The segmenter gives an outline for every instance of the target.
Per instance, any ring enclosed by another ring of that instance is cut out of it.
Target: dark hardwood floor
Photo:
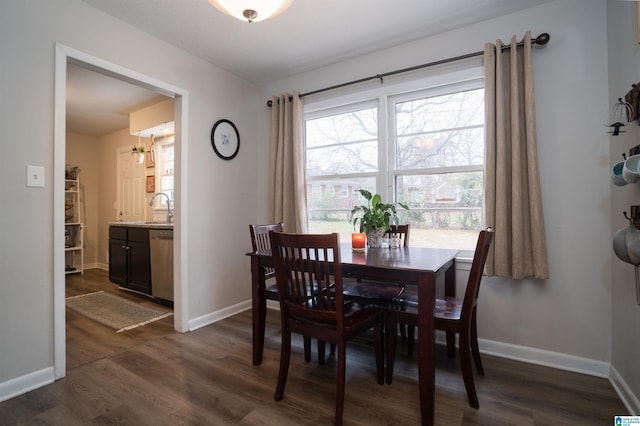
[[[267,316],[267,333],[263,365],[252,366],[251,335],[251,312],[247,311],[189,333],[180,334],[172,330],[172,317],[121,334],[67,310],[67,376],[50,385],[0,403],[0,425],[80,425],[95,424],[150,425],[274,425],[333,425],[335,386],[335,359],[329,355],[324,366],[317,365],[315,353],[310,364],[304,364],[301,338],[294,338],[292,359],[284,400],[274,402],[279,356],[279,314],[270,310]],[[611,425],[613,416],[628,414],[608,380],[484,355],[485,376],[476,376],[480,410],[469,407],[456,359],[448,359],[443,347],[437,347],[436,400],[436,425]],[[398,350],[393,384],[381,386],[376,383],[372,343],[365,338],[350,344],[348,351],[344,425],[416,425],[420,423],[415,357],[407,357],[402,342]],[[67,283],[67,295],[103,289],[142,303],[154,303],[145,298],[124,292],[107,282],[105,271],[89,270],[83,275],[70,276]]]

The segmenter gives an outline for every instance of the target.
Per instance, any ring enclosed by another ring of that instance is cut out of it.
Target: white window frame
[[[440,94],[451,93],[453,86],[458,92],[483,86],[483,72],[482,59],[478,57],[426,69],[419,71],[403,74],[385,79],[383,84],[377,87],[363,87],[352,86],[318,95],[305,100],[303,119],[308,120],[320,118],[363,108],[374,106],[378,108],[378,172],[322,176],[307,176],[307,183],[339,176],[348,178],[375,177],[377,192],[386,200],[395,200],[394,187],[393,183],[396,176],[415,173],[415,170],[407,171],[395,170],[395,126],[393,114],[388,114],[389,110],[393,111],[392,98],[394,101],[421,97],[417,94],[433,96]],[[456,169],[448,168],[448,172]],[[428,173],[434,173],[433,168]]]
[[[156,146],[155,159],[156,193],[160,192],[164,192],[162,186],[162,177],[168,175],[164,173],[165,171],[165,161],[162,154],[163,147],[167,145],[174,145],[174,168],[175,166],[175,139],[174,135],[168,135],[160,139],[155,141]],[[168,208],[165,197],[159,197],[158,202],[154,203],[153,208],[155,212],[166,212]],[[174,178],[174,184],[173,188],[175,196],[175,174],[173,174]],[[175,199],[171,198],[171,203],[173,203]]]

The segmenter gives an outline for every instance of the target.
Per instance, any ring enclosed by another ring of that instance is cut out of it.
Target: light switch
[[[40,166],[27,165],[27,187],[45,187],[44,176],[44,171],[45,171],[44,167]]]

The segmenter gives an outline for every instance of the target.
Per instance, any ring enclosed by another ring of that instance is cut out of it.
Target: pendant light
[[[208,0],[212,5],[226,14],[247,22],[258,22],[279,14],[285,11],[291,4],[294,0]]]

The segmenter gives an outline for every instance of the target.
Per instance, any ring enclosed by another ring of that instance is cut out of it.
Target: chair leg
[[[325,361],[325,341],[318,339],[317,343],[318,355],[318,361],[319,365],[324,365]]]
[[[477,335],[476,320],[476,312],[475,309],[472,316],[471,329],[471,349],[473,357],[477,370],[480,375],[484,375],[484,371],[480,355]]]
[[[455,336],[456,332],[448,331],[447,330],[446,335],[447,354],[449,358],[455,358],[455,352],[456,354],[455,345]]]
[[[275,396],[275,400],[278,401],[282,400],[287,379],[289,365],[290,361],[291,345],[291,333],[289,329],[283,326],[281,344],[280,366],[279,369],[277,386]]]
[[[304,348],[304,358],[306,363],[310,362],[311,358],[311,338],[307,336],[303,336]]]
[[[464,383],[470,405],[474,408],[479,408],[479,404],[476,393],[473,375],[472,364],[472,359],[470,343],[470,336],[468,331],[460,333],[459,345],[460,357],[460,364]]]
[[[385,338],[386,342],[386,383],[391,384],[392,382],[394,365],[396,345],[397,339],[397,322],[392,318],[387,317],[385,321],[386,329],[386,334]]]
[[[336,397],[335,420],[335,425],[338,426],[342,425],[343,414],[345,393],[346,367],[346,342],[342,341],[338,343],[338,367],[336,381]]]
[[[374,330],[374,343],[376,362],[377,380],[379,385],[383,385],[385,381],[384,372],[384,323],[380,323],[375,325]]]
[[[407,325],[407,352],[408,356],[413,356],[415,337],[415,326],[411,325]]]

